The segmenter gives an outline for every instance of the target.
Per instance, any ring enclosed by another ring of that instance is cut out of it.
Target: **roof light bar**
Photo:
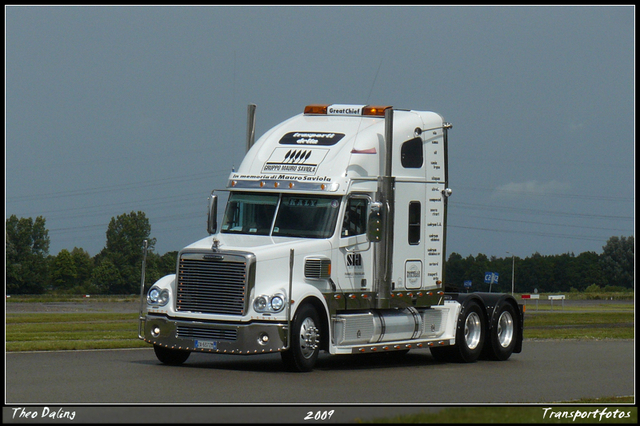
[[[393,108],[390,106],[378,106],[358,105],[336,104],[329,105],[319,104],[313,104],[311,105],[307,105],[304,110],[304,114],[326,115],[355,116],[369,116],[384,117],[384,112],[386,109]]]

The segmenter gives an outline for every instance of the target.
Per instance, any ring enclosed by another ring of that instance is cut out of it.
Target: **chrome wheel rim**
[[[312,357],[318,347],[319,337],[319,331],[314,322],[312,318],[306,318],[302,323],[300,330],[300,347],[301,353],[306,360]]]
[[[506,311],[501,314],[499,318],[498,323],[497,333],[498,341],[503,348],[508,347],[511,343],[513,339],[514,333],[514,323],[512,315]]]
[[[476,312],[473,312],[468,315],[465,322],[464,333],[466,343],[469,349],[474,350],[479,344],[482,333],[482,325],[480,317]]]

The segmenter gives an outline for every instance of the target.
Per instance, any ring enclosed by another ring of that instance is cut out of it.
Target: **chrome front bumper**
[[[286,323],[251,322],[252,323],[232,323],[190,321],[179,319],[174,319],[161,315],[147,315],[140,318],[143,333],[141,337],[146,342],[168,348],[210,353],[240,354],[244,355],[269,353],[281,351],[287,348],[287,336],[288,332]]]

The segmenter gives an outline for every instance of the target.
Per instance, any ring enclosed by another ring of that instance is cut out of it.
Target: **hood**
[[[250,252],[254,254],[257,260],[269,260],[278,258],[289,257],[291,249],[294,249],[296,255],[302,255],[311,253],[318,254],[326,251],[330,251],[332,246],[331,241],[327,239],[306,239],[287,237],[255,236],[218,233],[217,234],[206,237],[185,247],[181,252],[194,251],[211,251],[214,239],[219,241],[219,252],[237,251],[242,252]]]

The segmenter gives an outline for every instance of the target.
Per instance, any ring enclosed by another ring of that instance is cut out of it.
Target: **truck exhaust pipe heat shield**
[[[377,200],[381,203],[383,222],[381,232],[381,243],[374,245],[375,269],[374,274],[375,286],[377,293],[376,306],[379,310],[389,308],[391,288],[393,243],[394,207],[395,197],[394,199],[395,179],[392,175],[392,166],[393,112],[392,108],[385,109],[385,142],[384,155],[381,161],[381,167],[383,174],[378,180]]]

